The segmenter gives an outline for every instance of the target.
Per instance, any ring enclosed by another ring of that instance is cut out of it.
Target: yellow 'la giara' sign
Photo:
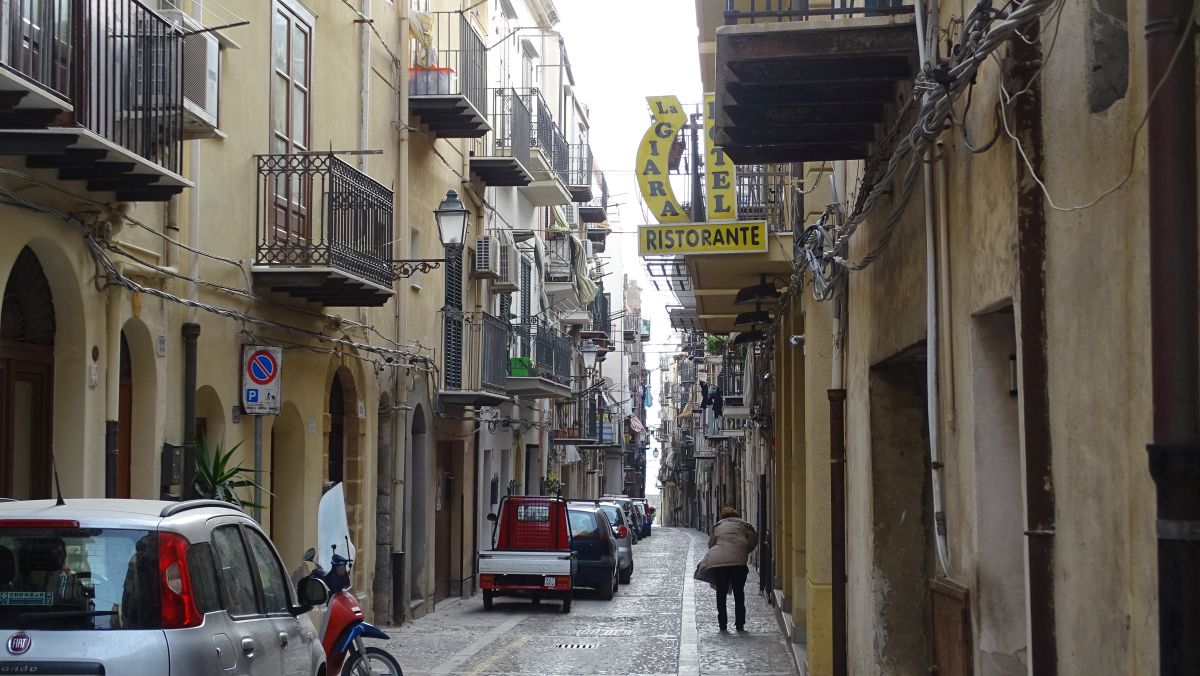
[[[639,226],[639,256],[685,254],[724,254],[766,252],[768,248],[768,235],[765,221],[745,221],[747,222],[703,223],[686,223]]]

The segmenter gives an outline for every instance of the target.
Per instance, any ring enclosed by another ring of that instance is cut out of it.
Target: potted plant
[[[705,345],[706,352],[710,355],[718,356],[722,355],[726,348],[727,340],[715,335],[710,335],[706,338]]]
[[[244,500],[238,494],[239,489],[262,487],[253,479],[254,469],[232,464],[232,459],[241,442],[226,450],[221,449],[219,442],[211,449],[202,437],[196,441],[195,460],[196,469],[194,483],[196,494],[200,497],[228,502],[242,508],[261,508],[259,504]]]

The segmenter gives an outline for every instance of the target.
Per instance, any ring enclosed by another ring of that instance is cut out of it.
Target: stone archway
[[[121,387],[118,416],[118,496],[151,499],[159,498],[160,479],[158,475],[159,464],[156,437],[156,414],[158,410],[157,371],[158,364],[150,331],[144,322],[136,317],[128,320],[121,332],[120,369]],[[128,482],[126,491],[121,493],[122,479]]]
[[[54,373],[54,350],[57,327],[53,295],[40,261],[32,249],[25,247],[18,255],[5,285],[0,315],[0,494],[18,499],[45,498],[51,495],[51,451],[53,447]]]
[[[327,485],[341,482],[343,486],[351,539],[357,549],[363,547],[367,505],[364,488],[366,483],[365,449],[362,448],[359,410],[362,402],[360,391],[353,373],[347,366],[335,362],[330,376],[326,401],[326,426],[324,479]],[[354,570],[356,587],[363,588],[369,572],[359,565]],[[358,557],[369,556],[368,552],[360,549]]]

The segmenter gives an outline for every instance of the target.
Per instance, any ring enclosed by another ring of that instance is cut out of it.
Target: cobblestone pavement
[[[715,595],[710,586],[691,580],[691,572],[706,550],[706,539],[699,531],[656,527],[652,536],[635,546],[635,570],[630,585],[622,585],[613,601],[604,601],[592,592],[577,592],[570,614],[561,614],[559,602],[545,601],[535,608],[529,600],[497,598],[492,611],[483,611],[481,596],[439,604],[437,611],[400,627],[385,628],[392,638],[387,641],[368,641],[386,647],[399,661],[406,676],[425,674],[523,674],[556,675],[610,674],[774,674],[790,676],[795,673],[786,641],[778,631],[771,608],[755,592],[759,585],[753,567],[747,582],[747,633],[720,633],[717,626]],[[728,601],[732,624],[733,598]]]

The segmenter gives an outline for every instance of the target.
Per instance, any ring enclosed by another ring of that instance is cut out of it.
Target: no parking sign
[[[281,402],[281,382],[282,348],[275,346],[244,345],[242,356],[242,407],[248,415],[276,415],[280,412]]]

